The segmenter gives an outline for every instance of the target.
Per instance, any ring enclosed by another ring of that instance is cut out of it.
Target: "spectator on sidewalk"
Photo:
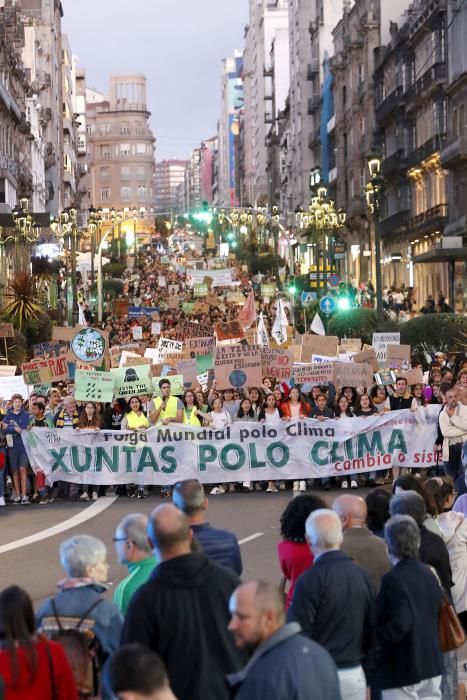
[[[148,579],[157,563],[157,559],[153,555],[151,546],[148,539],[147,532],[148,517],[139,513],[132,513],[123,518],[117,526],[113,540],[120,565],[127,565],[129,573],[118,585],[113,596],[113,601],[125,616],[132,596]]]

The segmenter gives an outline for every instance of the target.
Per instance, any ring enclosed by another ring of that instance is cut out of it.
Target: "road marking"
[[[258,538],[264,535],[264,533],[255,533],[241,540],[239,540],[239,545],[250,541]]]
[[[100,498],[78,514],[58,524],[29,536],[20,539],[0,546],[0,554],[14,550],[54,536],[80,525],[103,512],[112,505],[119,496],[105,496]]]

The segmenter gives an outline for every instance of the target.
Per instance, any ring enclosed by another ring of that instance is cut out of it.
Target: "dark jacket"
[[[322,554],[315,560],[313,566],[298,578],[288,616],[288,621],[297,621],[302,628],[304,634],[322,645],[332,656],[338,668],[346,668],[363,664],[367,667],[371,666],[375,643],[375,595],[369,579],[364,570],[342,551],[336,550]]]
[[[214,563],[203,553],[190,553],[159,563],[148,581],[132,597],[125,620],[122,636],[122,643],[140,643],[157,652],[166,664],[172,689],[178,700],[227,700],[229,693],[225,679],[226,674],[240,670],[246,661],[245,655],[235,648],[233,639],[227,628],[230,620],[228,604],[231,595],[240,582],[236,574],[231,570]]]
[[[419,557],[421,562],[433,567],[436,571],[443,587],[451,601],[452,574],[448,551],[445,543],[441,536],[435,534],[422,525],[420,529],[420,542]]]
[[[377,593],[380,589],[382,576],[390,570],[391,566],[388,556],[385,542],[374,534],[366,527],[353,527],[344,531],[341,549],[366,571],[374,589]]]
[[[191,529],[197,538],[205,554],[213,561],[223,566],[230,568],[240,576],[243,568],[239,545],[237,539],[234,534],[226,530],[214,528],[208,522],[199,524],[191,525]]]
[[[336,667],[330,655],[319,645],[303,636],[298,623],[290,623],[285,625],[257,648],[243,671],[227,676],[228,683],[234,690],[234,700],[309,700],[316,697],[322,700],[337,700],[341,698]]]
[[[443,674],[443,660],[439,645],[439,613],[442,597],[442,590],[433,572],[416,558],[409,558],[399,562],[383,577],[381,589],[378,598],[378,635],[380,643],[380,658],[378,667],[382,689],[397,688],[418,683],[422,680]]]
[[[389,402],[391,411],[398,410],[406,409],[410,409],[412,404],[413,399],[413,395],[403,396],[399,396],[395,394],[389,397]]]

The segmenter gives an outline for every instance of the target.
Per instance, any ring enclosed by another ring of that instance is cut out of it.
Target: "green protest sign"
[[[41,384],[35,384],[33,387],[33,393],[37,395],[37,396],[41,396],[46,397],[51,389],[53,384],[49,383],[43,383]]]
[[[171,385],[171,394],[175,396],[181,396],[184,392],[184,388],[183,375],[169,375],[162,378],[169,380]],[[154,377],[152,378],[153,384],[153,393],[154,397],[161,396],[161,391],[159,387],[159,382],[162,377]]]
[[[196,356],[197,374],[202,374],[208,370],[214,368],[213,355],[211,354],[207,354],[205,355],[200,355]]]
[[[182,309],[184,313],[189,314],[191,314],[194,304],[193,302],[184,302],[182,305]]]
[[[80,401],[89,401],[108,402],[112,401],[113,396],[114,380],[111,372],[107,372],[91,370],[85,370],[77,369],[75,376],[75,398]]]
[[[150,372],[150,365],[140,365],[115,369],[111,369],[110,372],[113,376],[114,380],[114,394],[116,398],[128,398],[132,396],[149,395],[153,393],[153,387]]]
[[[208,286],[205,284],[198,284],[193,286],[193,293],[194,297],[202,297],[207,296],[209,289],[208,291]]]
[[[276,290],[276,286],[273,284],[261,284],[261,296],[270,298],[274,298],[275,296]]]

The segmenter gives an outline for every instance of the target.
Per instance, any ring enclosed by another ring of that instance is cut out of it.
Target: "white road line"
[[[118,496],[106,496],[100,498],[78,514],[58,524],[29,536],[23,538],[0,546],[0,554],[8,552],[18,548],[26,546],[47,538],[52,537],[80,525],[103,512],[114,503]]]
[[[240,545],[242,544],[258,538],[264,535],[264,533],[256,533],[238,541]]]

